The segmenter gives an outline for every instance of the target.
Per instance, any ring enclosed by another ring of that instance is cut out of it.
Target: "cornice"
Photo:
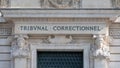
[[[66,18],[64,17],[72,18],[70,17],[74,18],[72,17],[77,18],[87,18],[85,17],[90,18],[88,17],[95,18],[107,18],[114,17],[119,15],[120,11],[119,9],[63,9],[65,10],[61,9],[62,10],[58,9],[60,10],[50,9],[45,9],[31,8],[21,9],[15,8],[17,9],[13,8],[9,9],[11,8],[7,9],[1,9],[1,10],[3,13],[4,17],[9,18],[16,18],[25,17],[34,18],[39,17],[37,18],[42,17],[42,18],[47,17],[51,17],[55,18],[53,17],[58,18],[56,17],[60,18],[58,17],[63,17]]]

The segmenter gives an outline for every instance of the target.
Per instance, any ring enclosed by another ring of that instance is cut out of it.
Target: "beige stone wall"
[[[110,26],[110,35],[112,38],[112,40],[110,44],[110,52],[111,52],[109,68],[118,68],[120,63],[120,31],[120,25],[118,22],[117,24],[109,22],[111,18],[119,15],[120,11],[118,10],[87,10],[79,10],[81,11],[75,10],[43,10],[2,10],[7,21],[15,23],[50,23],[66,23],[70,24],[71,23],[75,23],[76,20],[76,23],[84,23],[88,24],[93,23],[108,23]],[[11,60],[14,61],[11,58],[10,53],[11,47],[11,43],[9,43],[13,40],[10,40],[9,29],[8,31],[1,30],[2,28],[0,30],[0,68],[13,68],[13,62],[11,62]],[[83,45],[85,45],[80,43],[93,43],[92,35],[84,35],[79,36],[75,35],[72,35],[74,40],[72,43],[76,44],[77,43]],[[49,41],[46,40],[46,38],[41,40],[40,38],[39,40],[39,35],[30,35],[28,36],[33,36],[32,39],[29,39],[29,42],[34,45],[35,44],[37,50],[37,45],[40,45],[42,43],[47,44],[45,43],[50,44]],[[30,68],[31,62],[29,59],[28,64],[28,68]],[[89,38],[90,39],[86,38],[88,39],[78,38],[81,37],[86,37],[88,36]],[[60,19],[55,19],[55,17],[59,18]],[[71,17],[73,18],[74,16],[74,19],[71,19]],[[45,36],[48,37],[50,35]],[[91,68],[93,68],[92,66],[91,64]],[[9,26],[4,26],[6,27],[10,26],[8,25]],[[6,33],[7,33],[9,34],[6,35]],[[27,2],[27,0],[26,0],[26,4]],[[107,0],[105,1],[109,2]],[[43,37],[45,37],[44,36],[40,36]],[[66,16],[66,20],[65,18]],[[1,32],[3,31],[3,33]],[[11,30],[10,32],[12,32]],[[14,27],[13,28],[14,30]],[[5,35],[4,33],[5,32]],[[38,39],[35,39],[36,38]],[[35,43],[32,43],[33,42]]]

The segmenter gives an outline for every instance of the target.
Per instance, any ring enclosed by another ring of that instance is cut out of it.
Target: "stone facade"
[[[117,15],[118,17],[120,13],[119,6],[119,0],[95,0],[91,1],[87,0],[30,0],[1,0],[0,2],[1,8],[2,6],[1,11],[3,15],[0,19],[5,18],[6,22],[0,22],[0,68],[37,68],[37,51],[62,51],[75,52],[73,51],[83,52],[83,67],[86,68],[118,68],[118,67],[120,63],[120,32],[120,24],[119,22],[115,22]]]
[[[12,47],[11,53],[14,59],[14,57],[16,57],[20,58],[25,57],[29,57],[30,52],[29,54],[30,50],[29,45],[27,41],[26,40],[28,37],[25,35],[15,35],[15,39],[12,43],[11,49]]]

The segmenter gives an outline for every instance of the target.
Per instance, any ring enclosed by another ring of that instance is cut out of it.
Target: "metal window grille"
[[[37,68],[83,68],[83,52],[37,52]]]

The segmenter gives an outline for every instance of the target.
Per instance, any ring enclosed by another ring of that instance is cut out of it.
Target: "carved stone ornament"
[[[104,59],[109,59],[110,55],[110,52],[108,44],[108,40],[106,36],[104,35],[94,35],[94,39],[95,43],[93,47],[93,55],[95,58]]]
[[[15,35],[14,39],[12,43],[12,48],[11,53],[13,57],[24,58],[25,58],[29,57],[29,53],[30,55],[29,50],[29,46],[27,41],[28,37],[27,35]]]
[[[118,8],[120,8],[120,0],[112,0],[113,7]]]
[[[7,7],[8,6],[9,0],[0,0],[0,7]]]
[[[41,7],[44,8],[79,8],[80,6],[80,0],[42,0],[40,1],[41,3]]]
[[[64,35],[53,35],[55,36],[50,36],[48,37],[48,41],[53,44],[66,44],[71,42],[72,40],[72,36],[65,37],[67,36]]]

